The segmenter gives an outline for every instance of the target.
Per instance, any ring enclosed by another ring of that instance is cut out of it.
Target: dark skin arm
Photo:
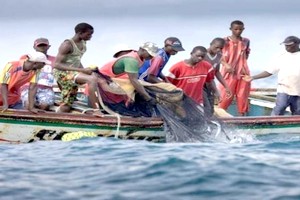
[[[5,112],[8,108],[8,84],[6,84],[2,83],[1,86],[1,90],[3,105],[1,108],[2,112]]]
[[[73,48],[70,42],[68,41],[64,41],[59,48],[59,51],[56,57],[54,68],[64,71],[76,71],[91,75],[92,74],[92,70],[88,68],[83,68],[82,63],[81,65],[81,62],[79,66],[76,66],[70,65],[64,62],[67,56],[68,55],[73,52]]]
[[[28,98],[28,109],[29,111],[37,114],[39,112],[43,110],[37,109],[34,107],[35,102],[35,98],[37,91],[37,84],[35,83],[30,83],[29,87]]]
[[[158,83],[163,81],[160,80],[155,76],[151,74],[149,74],[147,78],[147,81],[151,83]]]
[[[270,76],[273,74],[268,73],[270,72],[264,71],[256,75],[252,76],[244,76],[243,79],[244,80],[248,82],[252,81],[253,80],[265,78]]]
[[[138,74],[136,73],[127,73],[130,81],[131,83],[134,87],[137,92],[147,101],[148,101],[152,99],[151,97],[146,91],[143,85],[142,86],[138,80]]]

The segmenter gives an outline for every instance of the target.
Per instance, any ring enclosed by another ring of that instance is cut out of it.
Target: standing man
[[[163,81],[165,78],[162,72],[163,69],[172,55],[176,55],[178,51],[184,51],[184,49],[181,42],[178,38],[174,37],[168,37],[164,42],[164,48],[159,49],[157,56],[150,60],[146,60],[139,70],[139,79],[142,79],[148,82],[154,83],[158,83]]]
[[[93,108],[95,109],[99,109],[98,101],[95,93],[97,84],[97,77],[93,75],[92,69],[84,68],[81,62],[81,58],[86,51],[86,41],[90,40],[94,32],[94,28],[90,25],[86,23],[80,23],[75,26],[75,35],[71,39],[67,39],[63,42],[59,48],[54,67],[54,75],[58,83],[61,87],[62,104],[61,104],[57,112],[70,112],[72,105],[76,97],[78,89],[78,85],[87,84],[90,96],[90,100]],[[103,116],[99,110],[95,111],[94,115],[99,117]]]
[[[223,85],[220,85],[219,88],[221,92],[221,102],[219,103],[219,107],[226,110],[232,102],[234,97],[236,97],[237,107],[238,112],[241,116],[245,115],[248,111],[249,107],[248,103],[248,99],[250,92],[250,83],[243,80],[242,77],[250,74],[249,68],[247,62],[249,56],[250,50],[250,43],[249,39],[242,37],[241,35],[244,30],[244,22],[238,20],[231,22],[230,30],[232,31],[232,35],[225,38],[226,43],[223,49],[223,54],[221,74],[229,87],[233,95],[226,99],[226,90]]]
[[[36,107],[43,110],[49,110],[50,106],[54,105],[54,101],[55,97],[54,95],[53,86],[55,82],[53,74],[53,68],[55,60],[55,57],[47,54],[48,51],[51,46],[49,43],[48,39],[44,38],[39,38],[34,41],[34,43],[33,47],[35,51],[44,53],[46,55],[47,59],[51,61],[51,65],[46,65],[42,68],[40,73],[39,73],[37,85],[36,90],[37,88],[35,99],[35,107]],[[29,105],[28,102],[29,84],[25,84],[21,89],[21,97],[23,105],[27,109]]]
[[[169,82],[182,89],[186,95],[193,99],[197,104],[202,105],[203,103],[203,88],[205,83],[207,83],[209,87],[212,87],[212,82],[214,78],[214,73],[211,64],[204,60],[207,50],[205,47],[199,46],[195,46],[192,51],[190,58],[179,62],[171,67],[168,74],[166,74],[166,78],[167,78]]]
[[[207,53],[204,59],[204,60],[208,62],[212,65],[214,72],[215,76],[219,82],[223,85],[226,91],[226,98],[228,98],[232,95],[229,87],[226,82],[223,78],[220,72],[220,64],[222,56],[222,48],[223,50],[225,44],[225,40],[222,38],[214,38],[210,44],[210,46],[207,50]],[[204,102],[204,109],[206,116],[211,117],[214,113],[214,109],[215,99],[216,97],[219,103],[220,101],[220,95],[218,90],[214,81],[212,81],[212,88],[210,87],[206,84],[204,86],[203,96]]]
[[[285,45],[286,52],[278,56],[274,59],[266,70],[256,75],[252,76],[245,76],[243,80],[251,82],[250,81],[263,78],[268,77],[274,74],[278,73],[278,84],[277,91],[276,104],[271,114],[272,115],[283,115],[287,107],[291,107],[290,108],[292,115],[300,115],[300,47],[299,49],[300,39],[295,36],[289,36],[281,43]]]
[[[46,55],[40,52],[33,52],[33,53],[26,55],[24,59],[22,58],[18,61],[9,62],[2,71],[0,76],[1,90],[0,103],[2,112],[6,111],[9,108],[19,109],[22,108],[22,104],[20,101],[20,96],[19,89],[26,83],[30,82],[29,88],[28,103],[28,110],[35,113],[39,112],[34,108],[34,104],[36,92],[37,82],[37,78],[40,72],[40,69],[46,64],[50,65],[51,61],[47,60]]]

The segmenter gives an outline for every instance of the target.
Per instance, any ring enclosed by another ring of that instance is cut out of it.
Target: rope
[[[98,99],[100,104],[103,109],[104,110],[112,116],[117,118],[117,129],[115,134],[115,138],[118,138],[119,136],[119,132],[121,124],[121,121],[120,114],[117,113],[113,111],[104,104],[102,100],[100,92],[98,86],[97,88],[97,92],[96,90],[95,94]]]

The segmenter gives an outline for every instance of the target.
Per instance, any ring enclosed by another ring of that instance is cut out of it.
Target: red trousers
[[[248,112],[249,108],[249,104],[248,99],[250,92],[251,86],[250,82],[247,82],[241,79],[237,79],[233,76],[228,76],[225,80],[229,87],[233,95],[229,98],[226,97],[226,91],[224,87],[220,84],[219,87],[221,100],[223,100],[219,103],[219,107],[226,110],[230,105],[235,97],[236,99],[237,105],[237,109],[239,113],[239,114],[243,115]]]

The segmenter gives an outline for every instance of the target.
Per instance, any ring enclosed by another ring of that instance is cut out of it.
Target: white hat
[[[40,52],[33,52],[27,55],[28,57],[28,61],[35,62],[39,62],[44,63],[50,65],[51,65],[51,61],[49,61],[44,53]]]
[[[145,42],[147,43],[144,43],[139,47],[146,50],[151,56],[155,57],[157,54],[159,50],[158,46],[154,43],[150,42]]]

